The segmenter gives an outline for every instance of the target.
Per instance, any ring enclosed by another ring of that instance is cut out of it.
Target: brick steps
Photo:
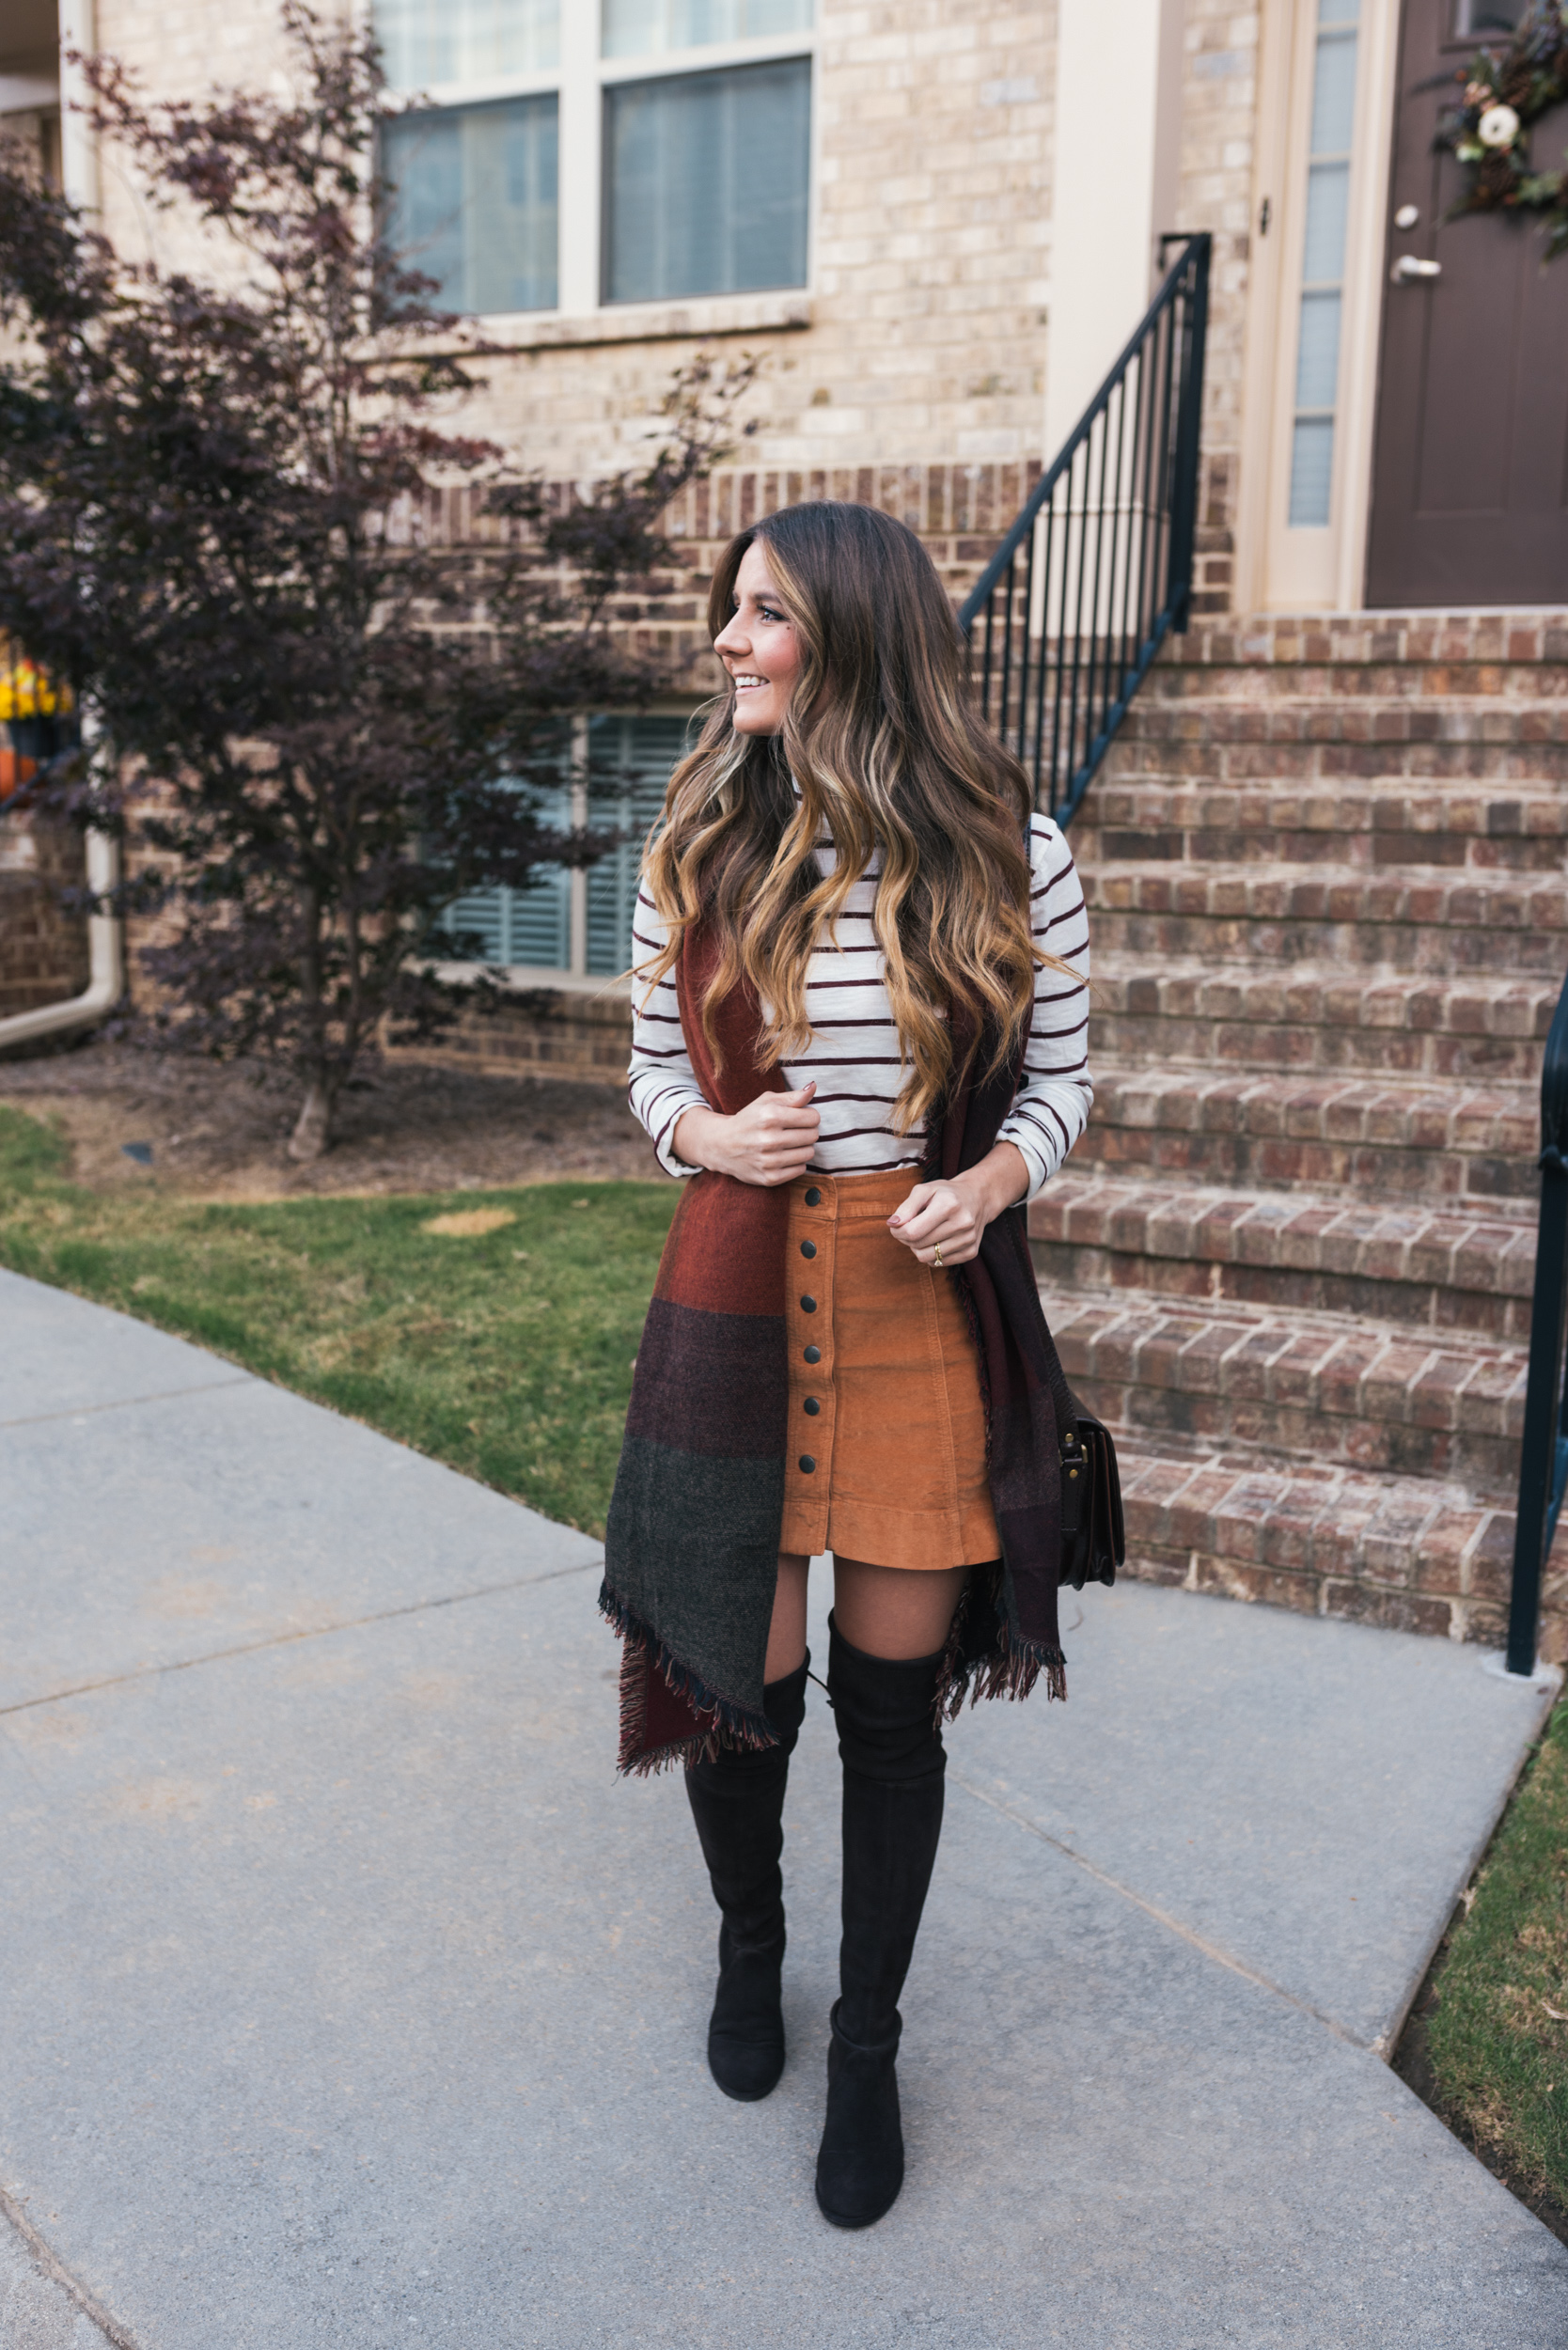
[[[1476,678],[1460,678],[1450,692],[1435,693],[1427,685],[1401,692],[1393,671],[1363,676],[1353,691],[1327,670],[1305,670],[1284,682],[1276,672],[1255,670],[1197,680],[1184,670],[1181,692],[1154,690],[1129,713],[1127,740],[1169,744],[1200,738],[1216,744],[1243,742],[1399,744],[1452,743],[1525,744],[1545,747],[1568,744],[1568,694],[1541,692],[1542,678],[1519,671],[1514,691],[1476,691]]]
[[[1253,865],[1201,867],[1109,859],[1084,878],[1097,959],[1105,966],[1152,956],[1253,965],[1314,962],[1450,977],[1472,972],[1532,972],[1560,980],[1568,963],[1568,892],[1560,880],[1405,869],[1396,870],[1325,866],[1305,873]]]
[[[1463,1480],[1473,1492],[1511,1504],[1523,1419],[1527,1360],[1525,1348],[1452,1333],[1437,1338],[1323,1315],[1157,1296],[1045,1292],[1042,1298],[1074,1390],[1098,1415],[1137,1440],[1175,1441],[1251,1455],[1267,1453],[1316,1467],[1326,1464],[1392,1475]]]
[[[1513,1511],[1475,1497],[1462,1486],[1323,1465],[1269,1464],[1227,1453],[1196,1454],[1126,1438],[1118,1443],[1127,1529],[1128,1571],[1140,1578],[1398,1628],[1502,1644],[1514,1529]]]
[[[1416,1330],[1460,1332],[1521,1342],[1528,1335],[1535,1246],[1534,1217],[1494,1208],[1487,1216],[1419,1205],[1393,1207],[1341,1194],[1253,1193],[1076,1175],[1069,1164],[1029,1208],[1029,1233],[1037,1272],[1054,1289],[1072,1292],[1145,1291],[1165,1299],[1203,1298],[1348,1315]]]
[[[1568,658],[1568,607],[1444,612],[1430,609],[1343,615],[1207,616],[1198,620],[1179,642],[1178,658],[1160,670],[1159,690],[1165,693],[1299,693],[1304,681],[1341,697],[1355,694],[1468,695],[1544,697],[1563,692]]]
[[[1271,745],[1259,751],[1263,777],[1229,783],[1216,779],[1217,762],[1209,744],[1190,746],[1190,776],[1140,777],[1132,767],[1136,744],[1118,754],[1115,775],[1096,785],[1086,816],[1074,828],[1074,849],[1092,872],[1121,863],[1184,865],[1194,870],[1267,862],[1284,867],[1361,870],[1456,869],[1472,874],[1541,873],[1561,879],[1568,831],[1568,765],[1561,789],[1493,782],[1491,789],[1385,776],[1376,780],[1289,779]]]
[[[1298,792],[1332,791],[1380,797],[1395,792],[1502,799],[1513,796],[1539,798],[1543,785],[1560,781],[1568,769],[1568,743],[1535,743],[1522,736],[1497,744],[1481,736],[1348,741],[1315,735],[1271,741],[1239,733],[1212,739],[1200,713],[1190,731],[1177,738],[1137,731],[1118,746],[1116,774],[1121,783],[1187,787],[1201,783],[1228,792],[1275,785]]]
[[[1568,609],[1559,612],[1212,619],[1196,624],[1146,680],[1073,829],[1093,926],[1095,1114],[1078,1152],[1030,1210],[1031,1246],[1070,1378],[1119,1434],[1133,1573],[1285,1605],[1496,1642],[1506,1605],[1533,1272],[1541,1052],[1568,962]],[[1568,1557],[1548,1583],[1546,1653],[1568,1655]]]
[[[1325,1072],[1384,1072],[1472,1080],[1527,1081],[1537,1071],[1561,980],[1545,975],[1419,974],[1374,966],[1347,969],[1336,963],[1215,966],[1201,957],[1129,958],[1103,955],[1096,964],[1090,1046],[1160,1066],[1175,1058],[1197,1065]]]
[[[1321,1192],[1343,1187],[1402,1205],[1421,1200],[1488,1211],[1534,1201],[1539,1135],[1538,1086],[1533,1082],[1467,1088],[1415,1078],[1218,1072],[1207,1065],[1146,1067],[1095,1056],[1095,1115],[1070,1164],[1080,1178],[1091,1168],[1126,1179],[1147,1176],[1250,1191],[1304,1184]]]

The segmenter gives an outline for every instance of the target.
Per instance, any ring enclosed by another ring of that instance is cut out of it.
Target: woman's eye
[[[761,617],[769,621],[782,622],[785,617],[782,613],[765,604],[760,604],[759,610]]]

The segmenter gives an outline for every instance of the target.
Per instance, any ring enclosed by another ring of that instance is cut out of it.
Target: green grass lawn
[[[251,1205],[203,1204],[147,1187],[97,1195],[70,1183],[66,1144],[36,1120],[0,1107],[0,1264],[147,1320],[415,1447],[565,1523],[602,1534],[642,1324],[677,1191],[673,1183],[571,1183],[418,1197],[315,1198]],[[444,1214],[470,1219],[487,1210],[507,1219],[486,1231],[451,1234],[427,1229]]]
[[[1451,1929],[1433,1985],[1417,2019],[1429,2075],[1420,2084],[1441,2113],[1509,2185],[1562,2232],[1568,2218],[1568,1700],[1555,1707],[1548,1728],[1470,1890],[1467,1908]]]

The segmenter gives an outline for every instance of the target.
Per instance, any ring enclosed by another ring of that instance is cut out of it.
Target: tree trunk
[[[304,1103],[288,1146],[288,1155],[297,1162],[314,1161],[323,1154],[331,1142],[331,1124],[334,1107],[334,1094],[323,1076],[315,1073],[309,1079]]]

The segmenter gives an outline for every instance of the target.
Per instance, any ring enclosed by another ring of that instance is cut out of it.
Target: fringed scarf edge
[[[598,1606],[623,1642],[619,1686],[619,1776],[643,1777],[702,1759],[713,1760],[720,1748],[760,1749],[777,1745],[777,1734],[765,1717],[713,1691],[612,1590],[606,1579],[602,1585]],[[651,1747],[644,1745],[647,1729],[647,1684],[649,1671],[656,1671],[672,1696],[688,1706],[698,1724],[697,1734]]]
[[[937,1675],[933,1717],[935,1724],[957,1719],[965,1705],[998,1697],[1019,1701],[1030,1695],[1043,1675],[1048,1699],[1066,1702],[1066,1658],[1060,1647],[1026,1639],[1014,1633],[1007,1616],[1000,1564],[997,1560],[982,1594],[995,1622],[984,1655],[966,1654],[972,1621],[980,1598],[981,1569],[970,1570],[961,1592]]]

